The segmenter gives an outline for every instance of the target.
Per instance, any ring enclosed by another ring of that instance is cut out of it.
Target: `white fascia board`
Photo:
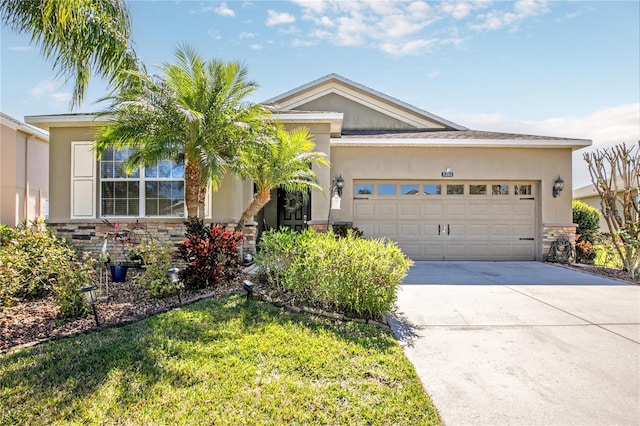
[[[25,121],[29,124],[47,130],[56,127],[83,127],[101,124],[109,120],[109,116],[99,116],[96,114],[68,114],[64,115],[49,115],[27,116],[25,117]]]
[[[19,131],[26,134],[31,137],[34,137],[48,143],[49,141],[49,133],[35,126],[33,126],[27,123],[24,123],[3,114],[0,117],[0,122],[4,125],[14,130]]]
[[[330,143],[332,147],[348,146],[349,147],[363,146],[378,147],[485,147],[489,148],[493,147],[510,148],[571,148],[574,150],[580,149],[591,145],[591,140],[524,140],[514,139],[508,140],[472,139],[403,139],[381,138],[343,139],[345,138],[331,138]]]

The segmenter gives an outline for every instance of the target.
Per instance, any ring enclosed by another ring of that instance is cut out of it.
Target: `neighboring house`
[[[510,134],[471,130],[337,75],[331,74],[264,102],[287,128],[305,126],[313,133],[317,149],[327,155],[332,168],[322,167],[315,171],[325,192],[313,191],[308,204],[293,195],[275,191],[272,200],[255,219],[260,229],[287,226],[297,229],[307,226],[325,230],[328,223],[346,223],[360,228],[367,237],[387,237],[395,241],[414,260],[543,260],[551,242],[561,235],[573,236],[576,228],[572,222],[571,193],[572,151],[590,145],[590,140]],[[94,245],[101,234],[101,217],[132,224],[139,220],[149,229],[178,237],[181,231],[182,201],[180,168],[169,165],[126,178],[118,174],[118,153],[98,162],[90,149],[97,121],[93,114],[26,117],[27,122],[50,131],[52,185],[49,224],[67,231],[77,241],[88,240]],[[248,204],[253,192],[253,184],[228,176],[217,192],[207,197],[207,220],[233,225]],[[345,180],[340,210],[330,210],[330,188],[332,180],[340,176]],[[552,187],[560,176],[567,190],[554,198]],[[254,224],[247,228],[252,239],[255,235]]]
[[[46,218],[49,193],[49,136],[47,132],[15,119],[0,112],[0,223],[13,227],[25,221],[30,221],[40,218]]]
[[[602,214],[601,198],[594,185],[590,183],[589,185],[578,188],[574,190],[572,195],[574,200],[579,200],[592,207],[596,208],[600,214],[599,228],[599,232],[609,233],[609,229],[607,223]],[[618,191],[619,199],[623,199],[622,193],[624,191]],[[622,181],[619,181],[619,187],[623,187]],[[638,200],[637,195],[636,196],[636,203]],[[637,194],[634,190],[633,194]]]

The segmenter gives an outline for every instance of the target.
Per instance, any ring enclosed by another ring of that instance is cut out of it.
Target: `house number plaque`
[[[453,177],[454,175],[453,171],[449,168],[447,167],[441,174],[442,177]]]

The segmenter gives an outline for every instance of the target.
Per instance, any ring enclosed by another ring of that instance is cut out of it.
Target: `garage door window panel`
[[[516,184],[518,185],[514,185],[514,194],[517,195],[533,195],[532,190],[532,185],[528,184]]]
[[[447,195],[464,195],[464,185],[460,184],[451,184],[447,185]]]
[[[492,185],[492,195],[509,195],[509,185],[505,184],[499,184],[495,185]]]
[[[382,196],[393,196],[397,195],[397,186],[394,184],[378,184],[377,187],[377,195]]]
[[[373,184],[367,184],[356,184],[354,193],[357,195],[369,195],[373,194]]]
[[[470,195],[486,195],[487,193],[487,185],[481,184],[483,185],[475,185],[473,184],[469,186],[469,191]]]
[[[441,185],[439,184],[424,184],[423,187],[423,191],[425,195],[441,195]]]
[[[402,184],[401,187],[401,194],[404,195],[419,195],[419,185],[417,184]]]

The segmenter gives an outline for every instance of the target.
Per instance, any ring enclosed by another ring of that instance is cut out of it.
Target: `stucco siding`
[[[71,141],[94,141],[95,129],[90,127],[75,128],[52,128],[50,132],[50,162],[49,179],[52,184],[49,191],[50,198],[49,211],[50,218],[54,220],[68,220],[71,216]]]
[[[11,226],[15,226],[25,220],[29,221],[45,215],[44,206],[48,197],[48,160],[49,150],[48,143],[23,132],[20,128],[16,129],[2,123],[1,127],[0,166],[0,223]]]
[[[404,179],[443,180],[441,173],[449,167],[454,174],[453,180],[508,180],[539,181],[540,219],[542,223],[572,223],[571,205],[566,199],[571,197],[571,149],[511,149],[489,148],[446,148],[340,147],[338,142],[332,146],[332,175],[342,174],[345,181],[342,209],[331,214],[335,221],[352,221],[353,179],[380,179],[399,180]],[[552,191],[553,183],[559,175],[564,179],[566,188],[558,198],[553,198]]]
[[[380,129],[385,130],[389,129],[400,130],[404,130],[415,129],[416,127],[397,119],[395,119],[386,114],[380,112],[334,93],[332,93],[299,106],[295,108],[296,110],[309,111],[319,111],[340,112],[344,113],[343,129],[346,130]]]

